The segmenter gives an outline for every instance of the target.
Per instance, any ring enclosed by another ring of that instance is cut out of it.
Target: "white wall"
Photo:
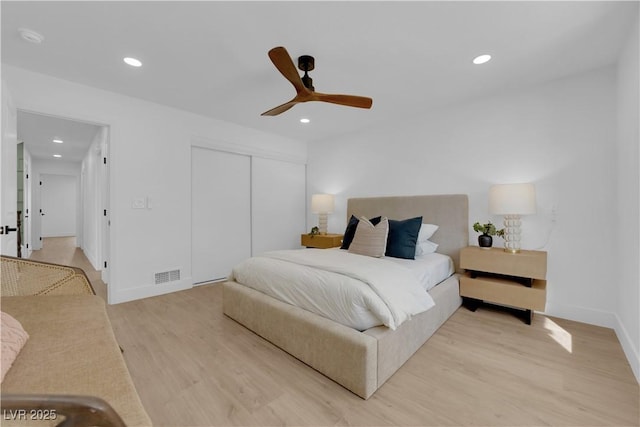
[[[639,30],[637,21],[622,52],[618,68],[618,93],[617,196],[618,196],[616,214],[612,219],[617,226],[613,235],[617,244],[619,262],[617,283],[619,291],[617,301],[618,326],[616,330],[636,377],[640,381],[640,236],[640,173],[639,144],[640,138],[639,123],[640,85]]]
[[[76,217],[80,218],[80,162],[69,162],[58,159],[50,159],[32,158],[32,170],[33,178],[30,183],[32,194],[32,213],[31,217],[32,221],[32,249],[37,250],[42,249],[42,244],[41,237],[43,237],[42,221],[43,219],[40,213],[42,197],[41,187],[39,184],[42,175],[65,175],[74,177],[76,180],[76,202],[75,207],[76,213]],[[76,222],[77,227],[74,234],[80,237],[82,230],[78,229],[80,222]]]
[[[271,250],[300,248],[300,234],[305,232],[306,226],[305,216],[306,210],[305,200],[306,190],[306,170],[303,164],[253,157],[251,164],[252,209],[266,214],[258,215],[252,215],[252,256]],[[267,214],[270,212],[278,212],[277,216]]]
[[[3,65],[2,74],[12,92],[17,107],[24,110],[50,114],[110,126],[110,190],[111,210],[110,271],[109,302],[116,303],[191,287],[190,199],[190,150],[192,138],[199,136],[248,150],[271,152],[303,159],[307,156],[306,144],[221,121],[210,119],[187,112],[73,83],[9,66]],[[154,273],[176,268],[182,269],[182,279],[169,285],[154,285]],[[148,196],[153,202],[153,209],[132,209],[133,199]]]
[[[616,74],[614,68],[606,68],[521,90],[511,91],[462,104],[434,110],[401,123],[390,124],[336,140],[324,141],[309,146],[308,178],[308,194],[324,192],[337,194],[336,211],[329,219],[329,231],[341,232],[346,224],[346,198],[356,196],[464,193],[470,196],[470,223],[490,219],[501,224],[501,218],[488,215],[488,190],[493,183],[534,182],[538,196],[538,214],[523,220],[523,248],[548,250],[548,283],[547,312],[553,315],[613,327],[615,323],[616,296],[617,242],[611,232],[612,212],[616,206],[616,154]],[[550,214],[551,206],[557,206],[557,221],[553,224]],[[471,231],[470,241],[477,245],[476,234]],[[310,214],[309,223],[316,221]],[[501,246],[501,238],[494,243]]]

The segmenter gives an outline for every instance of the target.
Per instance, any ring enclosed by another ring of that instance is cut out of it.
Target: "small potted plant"
[[[504,234],[504,229],[496,229],[495,225],[490,222],[483,224],[478,223],[480,222],[473,223],[473,230],[482,234],[478,237],[478,241],[479,247],[484,248],[488,248],[492,247],[493,240],[491,236],[497,235],[503,238]]]
[[[308,234],[312,239],[315,235],[319,235],[320,234],[319,229],[319,227],[315,226],[314,226]]]

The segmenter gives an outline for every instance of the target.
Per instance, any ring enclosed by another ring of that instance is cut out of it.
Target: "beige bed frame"
[[[315,314],[283,302],[232,281],[224,282],[223,311],[228,316],[366,400],[411,357],[444,322],[459,308],[461,301],[458,291],[458,273],[433,288],[430,292],[436,303],[435,307],[406,321],[394,331],[382,325],[360,332]],[[458,270],[459,250],[468,244],[468,199],[466,195],[431,195],[419,196],[356,198],[348,200],[347,215],[372,217],[380,215],[395,219],[404,219],[423,215],[423,222],[436,224],[440,227],[431,240],[439,244],[438,252],[451,256]]]

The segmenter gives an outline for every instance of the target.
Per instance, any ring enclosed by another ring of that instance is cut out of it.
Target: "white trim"
[[[162,295],[192,288],[192,277],[188,277],[177,281],[165,284],[140,286],[123,289],[114,289],[110,297],[109,304],[116,304],[140,299]]]
[[[557,304],[547,301],[547,305],[544,314],[565,319],[613,329],[616,323],[616,317],[614,313],[595,309],[569,305]]]
[[[97,261],[91,252],[92,251],[85,251],[84,248],[80,248],[85,256],[88,260],[92,266],[94,270],[99,271],[102,269],[102,265]]]
[[[629,363],[638,383],[640,384],[640,356],[636,348],[635,349],[627,331],[620,319],[616,314],[615,316],[616,324],[614,329]]]
[[[62,114],[44,112],[50,109],[40,106],[37,108],[28,108],[18,107],[17,110],[27,113],[40,115],[52,118],[74,121],[92,125],[97,126],[109,126],[109,124],[81,114],[80,115],[70,114],[66,112]]]
[[[200,148],[209,149],[250,156],[254,156],[262,158],[289,162],[306,165],[307,161],[306,156],[293,154],[270,149],[264,149],[236,142],[229,142],[195,135],[191,139],[191,146]]]
[[[640,356],[634,347],[626,329],[616,313],[594,309],[569,305],[555,304],[547,302],[547,310],[543,313],[546,315],[612,329],[614,330],[629,364],[639,384],[640,382]]]

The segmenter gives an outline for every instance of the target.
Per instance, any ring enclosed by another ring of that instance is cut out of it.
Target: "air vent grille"
[[[181,270],[177,269],[175,270],[167,271],[163,272],[155,273],[155,284],[161,284],[174,281],[180,280],[180,271]]]

